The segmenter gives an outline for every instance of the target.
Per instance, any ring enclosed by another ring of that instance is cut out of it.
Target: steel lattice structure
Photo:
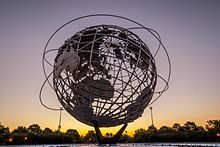
[[[152,55],[149,48],[131,29],[146,29],[152,33],[159,42],[158,52],[161,46],[165,49],[158,34],[154,30],[146,28],[138,23],[123,17],[113,15],[100,14],[96,15],[85,16],[77,19],[96,16],[104,16],[117,17],[131,21],[141,26],[132,28],[125,28],[115,25],[97,25],[86,28],[76,33],[68,39],[65,42],[58,50],[56,57],[53,64],[49,63],[46,59],[44,55],[53,50],[46,50],[48,44],[57,31],[69,23],[78,20],[76,19],[67,23],[57,30],[51,37],[45,47],[43,58],[43,68],[44,66],[45,62],[53,66],[53,70],[48,76],[44,68],[45,74],[47,78],[41,89],[40,96],[41,103],[41,94],[44,84],[48,82],[57,95],[59,101],[67,112],[80,121],[88,125],[93,126],[93,121],[96,121],[100,127],[110,127],[131,122],[140,117],[145,109],[150,103],[155,92],[158,77],[164,79],[162,80],[166,83],[165,88],[158,92],[160,94],[154,101],[167,89],[170,76],[170,72],[167,80],[158,75],[154,58],[156,54]],[[53,81],[52,83],[48,80],[51,75],[53,75]],[[167,55],[170,69],[170,63],[168,53]],[[59,110],[59,109],[50,108],[46,106],[48,109]]]

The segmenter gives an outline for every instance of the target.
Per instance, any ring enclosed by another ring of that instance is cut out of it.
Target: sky
[[[59,113],[46,109],[41,105],[38,97],[40,88],[45,78],[43,74],[41,59],[46,42],[55,30],[65,23],[73,19],[84,15],[102,13],[113,14],[123,16],[134,20],[146,26],[154,29],[161,35],[162,41],[168,51],[171,61],[172,67],[171,78],[169,84],[169,88],[153,106],[154,123],[156,127],[160,127],[164,125],[171,126],[176,122],[182,125],[188,121],[194,121],[196,124],[204,126],[207,120],[220,119],[220,85],[219,87],[220,79],[220,28],[220,21],[219,17],[220,13],[220,1],[216,0],[138,0],[95,0],[91,1],[82,0],[78,1],[74,0],[5,0],[0,0],[0,96],[0,123],[8,127],[12,130],[20,126],[28,126],[35,123],[39,124],[43,130],[46,127],[57,129],[59,117]],[[67,113],[63,111],[62,124],[62,130],[64,131],[71,128],[76,129],[83,135],[89,130],[94,129],[78,121]],[[150,111],[147,107],[140,118],[129,124],[126,130],[129,134],[133,134],[138,128],[148,128],[151,124]],[[57,108],[61,107],[56,97],[52,94],[47,92],[44,101],[50,106]],[[112,131],[113,133],[121,126],[113,128],[101,129],[105,132]],[[66,38],[61,37],[59,41],[63,42]]]

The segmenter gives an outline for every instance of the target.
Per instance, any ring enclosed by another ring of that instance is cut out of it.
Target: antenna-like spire
[[[58,131],[60,131],[61,127],[61,122],[62,114],[62,110],[63,110],[61,106],[60,109],[60,113],[59,118]]]
[[[151,105],[149,108],[151,112],[151,116],[152,126],[154,126],[153,118],[153,114],[152,107]]]

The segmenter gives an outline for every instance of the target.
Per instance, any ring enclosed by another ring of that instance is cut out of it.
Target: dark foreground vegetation
[[[220,142],[220,120],[210,120],[206,122],[205,128],[201,126],[197,126],[194,122],[187,122],[183,125],[176,123],[171,127],[166,126],[162,126],[162,127],[158,129],[154,126],[150,126],[146,129],[141,128],[135,131],[133,136],[130,136],[125,133],[121,137],[119,142],[123,143],[136,142],[195,142]],[[73,129],[70,129],[65,132],[62,132],[58,130],[54,131],[49,128],[46,128],[42,130],[38,124],[32,124],[27,128],[23,126],[19,126],[19,127],[10,132],[9,128],[4,126],[0,124],[0,145],[23,144],[51,144],[74,143],[97,143],[95,132],[90,130],[85,136],[80,136],[77,130]],[[110,134],[105,135],[109,136]]]

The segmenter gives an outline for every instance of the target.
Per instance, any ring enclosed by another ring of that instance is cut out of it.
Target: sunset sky
[[[157,30],[161,36],[162,40],[168,51],[171,59],[172,69],[170,87],[153,106],[154,121],[156,128],[165,125],[172,126],[175,122],[183,124],[187,121],[194,121],[196,124],[204,126],[207,120],[216,119],[220,119],[220,1],[216,0],[92,0],[78,0],[0,0],[0,96],[0,123],[5,126],[9,127],[11,130],[20,126],[28,126],[35,123],[39,124],[43,130],[46,127],[57,129],[59,117],[59,113],[45,109],[40,103],[38,97],[40,88],[45,78],[43,74],[41,59],[46,42],[55,30],[65,23],[73,19],[84,15],[100,13],[114,14],[126,17],[134,20],[146,26]],[[62,127],[63,131],[70,128],[78,130],[80,134],[84,135],[88,130],[94,129],[78,121],[63,110]],[[131,134],[138,128],[143,128],[147,129],[151,124],[149,108],[146,108],[142,117],[129,124],[126,130]],[[50,106],[57,108],[61,107],[56,97],[49,92],[46,93],[44,101]],[[119,127],[103,130],[115,132]],[[59,41],[63,42],[66,38],[61,37]],[[72,29],[72,34],[79,30]]]

